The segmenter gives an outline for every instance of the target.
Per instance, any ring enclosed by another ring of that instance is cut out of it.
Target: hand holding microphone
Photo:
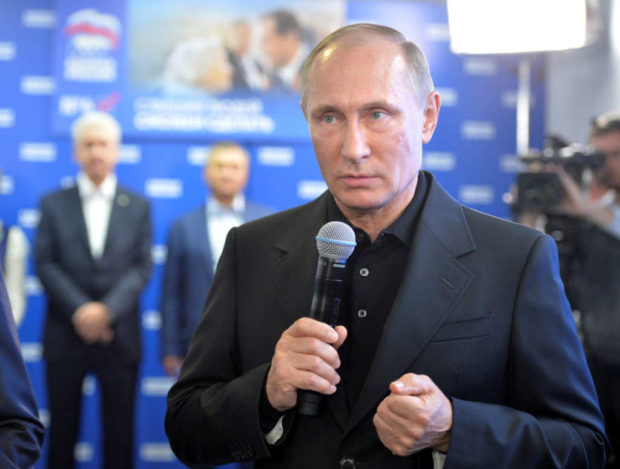
[[[336,369],[341,365],[337,349],[346,339],[346,329],[342,326],[337,326],[345,264],[355,247],[355,236],[353,231],[347,224],[340,222],[330,222],[323,226],[317,236],[317,246],[319,253],[310,318],[301,318],[284,332],[277,344],[267,379],[266,392],[271,405],[278,410],[285,411],[298,404],[300,413],[307,415],[317,415],[322,394],[333,394],[340,379]]]

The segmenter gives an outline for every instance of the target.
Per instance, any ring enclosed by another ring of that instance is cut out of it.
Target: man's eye
[[[324,123],[330,124],[335,122],[336,120],[335,116],[331,115],[324,115],[322,119]]]
[[[386,114],[385,112],[381,111],[372,111],[370,115],[371,119],[376,120],[382,119]]]

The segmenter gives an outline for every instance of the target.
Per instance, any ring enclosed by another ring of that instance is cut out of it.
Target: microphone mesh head
[[[347,259],[352,253],[356,245],[355,234],[352,228],[345,223],[337,221],[333,221],[327,223],[321,227],[316,237],[317,247],[320,256],[335,260],[340,259]]]

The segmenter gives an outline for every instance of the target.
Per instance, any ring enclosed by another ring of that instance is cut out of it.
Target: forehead
[[[362,43],[337,44],[326,48],[315,59],[308,73],[307,101],[317,105],[323,101],[338,101],[342,99],[361,101],[369,101],[384,100],[393,95],[411,94],[413,90],[409,78],[408,67],[399,44],[386,40],[379,39]],[[392,96],[397,99],[405,96]]]
[[[596,146],[613,147],[620,147],[620,129],[601,134],[602,135],[594,136],[591,139],[592,144]]]
[[[211,155],[208,161],[210,163],[234,162],[247,161],[247,156],[245,152],[241,148],[233,147],[229,147],[225,148],[220,148],[215,150]]]
[[[114,142],[113,131],[105,125],[93,124],[84,127],[78,136],[78,143],[97,140],[98,141],[103,141]]]

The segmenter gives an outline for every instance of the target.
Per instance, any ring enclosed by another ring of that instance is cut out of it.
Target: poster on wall
[[[58,16],[54,47],[54,74],[56,89],[53,102],[52,127],[55,132],[65,135],[76,116],[87,110],[97,109],[112,113],[118,118],[126,136],[215,139],[220,137],[259,140],[267,139],[308,140],[306,126],[299,108],[299,72],[305,58],[314,45],[330,32],[345,23],[345,1],[319,2],[307,0],[267,0],[259,2],[248,0],[215,1],[209,0],[106,0],[92,1],[86,8],[80,0],[60,0],[58,4]]]

